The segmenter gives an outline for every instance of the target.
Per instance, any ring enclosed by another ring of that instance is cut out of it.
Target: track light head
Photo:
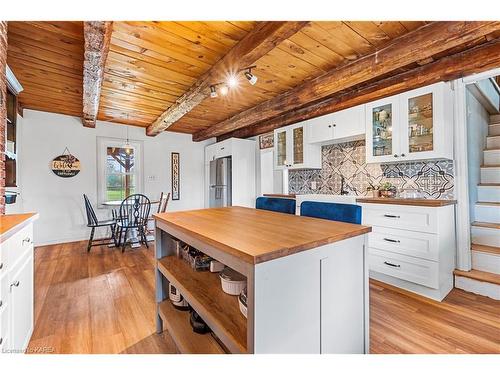
[[[251,85],[255,85],[257,81],[257,77],[253,74],[252,75],[250,68],[249,70],[244,73],[244,74],[248,81]]]
[[[236,76],[232,75],[228,77],[227,83],[228,87],[236,87],[238,84],[238,78]]]
[[[212,85],[210,87],[210,97],[212,98],[216,98],[218,95],[216,89],[216,87]]]

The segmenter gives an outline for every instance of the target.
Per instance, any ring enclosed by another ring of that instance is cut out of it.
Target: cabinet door
[[[304,126],[303,124],[293,127],[290,132],[291,136],[291,151],[292,161],[291,163],[295,168],[304,164],[304,156],[305,158],[304,151]]]
[[[10,329],[11,335],[10,346],[15,350],[24,350],[29,340],[33,326],[33,253],[31,252],[22,262],[17,270],[13,270],[13,275],[10,279],[11,289],[10,305],[11,313],[11,325]]]
[[[333,127],[335,122],[333,114],[323,116],[319,117],[309,120],[308,124],[309,130],[309,143],[316,143],[327,142],[333,140],[334,136]]]
[[[340,139],[353,137],[365,134],[365,106],[363,105],[351,108],[334,113],[333,124],[334,125],[333,132],[333,139]]]
[[[287,146],[288,140],[287,133],[286,129],[275,130],[274,137],[274,144],[275,164],[275,168],[280,169],[284,168],[287,161]]]
[[[366,158],[368,163],[372,162],[388,162],[397,161],[400,155],[400,133],[398,125],[399,115],[400,108],[397,95],[367,104],[366,109]]]
[[[442,151],[448,149],[446,142],[452,143],[452,139],[446,139],[445,132],[444,99],[443,95],[446,88],[444,82],[433,85],[408,92],[401,95],[401,155],[404,160],[413,160],[443,157],[450,157]]]

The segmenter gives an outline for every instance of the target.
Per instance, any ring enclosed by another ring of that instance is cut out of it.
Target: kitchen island
[[[168,330],[182,353],[369,353],[368,275],[365,248],[366,234],[371,231],[371,227],[240,207],[219,208],[156,214],[156,274],[157,332]],[[239,312],[238,297],[223,293],[217,273],[194,271],[189,264],[176,255],[180,240],[237,271],[247,278],[247,319]],[[191,330],[188,313],[174,308],[168,298],[169,282],[174,285],[190,305],[206,322],[214,334],[198,335]]]

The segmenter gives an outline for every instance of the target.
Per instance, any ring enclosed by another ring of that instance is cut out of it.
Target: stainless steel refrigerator
[[[231,206],[232,202],[232,191],[231,187],[232,169],[231,157],[224,157],[213,160],[210,163],[209,208]]]

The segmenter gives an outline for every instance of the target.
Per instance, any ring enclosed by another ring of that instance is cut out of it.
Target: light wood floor
[[[154,275],[154,260],[152,248],[128,249],[123,255],[120,250],[103,247],[95,247],[87,254],[84,241],[66,244],[38,247],[35,252],[35,328],[30,345],[31,350],[59,353],[176,353],[175,345],[168,334],[155,335]],[[453,290],[441,304],[386,285],[372,280],[370,301],[371,315],[371,353],[500,353],[500,302],[458,290]]]

